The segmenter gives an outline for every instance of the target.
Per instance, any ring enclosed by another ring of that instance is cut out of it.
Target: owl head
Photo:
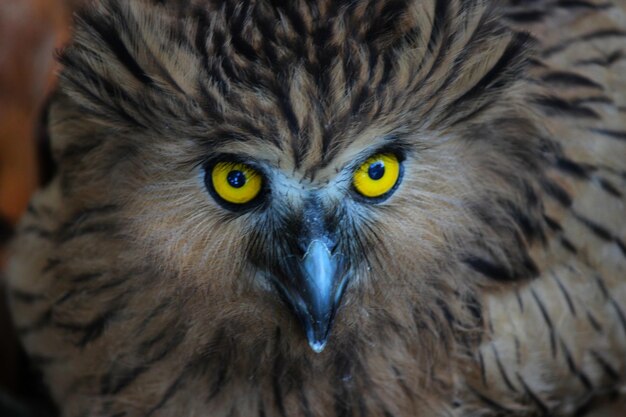
[[[285,358],[305,358],[310,366],[375,350],[367,359],[384,358],[397,364],[442,357],[478,341],[483,327],[481,294],[533,276],[537,271],[527,251],[542,237],[543,221],[536,191],[540,177],[541,139],[526,103],[532,89],[523,82],[529,38],[504,27],[494,8],[481,1],[211,1],[101,0],[78,14],[74,41],[59,55],[64,70],[50,113],[51,148],[58,167],[57,183],[62,210],[55,252],[58,295],[73,294],[56,308],[57,317],[76,317],[77,311],[97,327],[71,334],[76,344],[122,355],[143,345],[151,355],[163,331],[190,357],[208,351],[235,367],[278,352]]]

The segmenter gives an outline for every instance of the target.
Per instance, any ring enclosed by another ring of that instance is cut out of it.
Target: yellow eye
[[[211,175],[212,185],[216,194],[228,203],[237,204],[245,204],[252,201],[260,193],[262,186],[262,177],[258,172],[245,164],[232,162],[218,162],[212,169]]]
[[[372,198],[380,197],[391,191],[399,180],[400,174],[400,162],[394,154],[387,153],[383,154],[378,154],[371,157],[366,161],[354,172],[353,183],[356,190],[365,197]]]

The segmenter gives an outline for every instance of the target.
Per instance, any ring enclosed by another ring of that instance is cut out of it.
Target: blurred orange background
[[[54,88],[56,68],[54,57],[55,51],[63,45],[70,35],[71,13],[76,4],[67,0],[0,0],[0,393],[5,392],[17,397],[28,396],[27,374],[20,366],[18,345],[11,328],[4,300],[2,268],[6,261],[6,251],[2,246],[8,239],[10,230],[17,223],[38,183],[37,154],[36,138],[43,106],[46,98]]]
[[[0,211],[7,221],[15,223],[25,208],[27,201],[37,182],[37,172],[35,166],[35,129],[42,103],[54,84],[54,51],[62,45],[69,33],[69,11],[63,0],[0,0]]]

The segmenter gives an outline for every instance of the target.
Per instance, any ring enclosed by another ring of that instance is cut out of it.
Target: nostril
[[[299,255],[303,256],[310,250],[313,243],[316,242],[321,242],[329,253],[332,255],[334,250],[337,246],[334,240],[329,237],[325,235],[319,237],[304,239],[299,240],[298,245]]]
[[[295,249],[297,255],[300,257],[304,256],[304,255],[308,249],[308,247],[311,241],[308,239],[299,239],[297,245]]]
[[[334,240],[330,238],[325,236],[322,240],[325,244],[329,252],[332,254],[337,246]]]

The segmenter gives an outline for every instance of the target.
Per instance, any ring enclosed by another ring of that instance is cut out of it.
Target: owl
[[[354,0],[98,0],[77,14],[73,42],[58,55],[62,68],[59,87],[51,101],[48,126],[55,174],[39,189],[20,224],[13,247],[7,285],[14,322],[24,346],[64,417],[415,417],[624,415],[626,364],[626,6],[623,1]]]

